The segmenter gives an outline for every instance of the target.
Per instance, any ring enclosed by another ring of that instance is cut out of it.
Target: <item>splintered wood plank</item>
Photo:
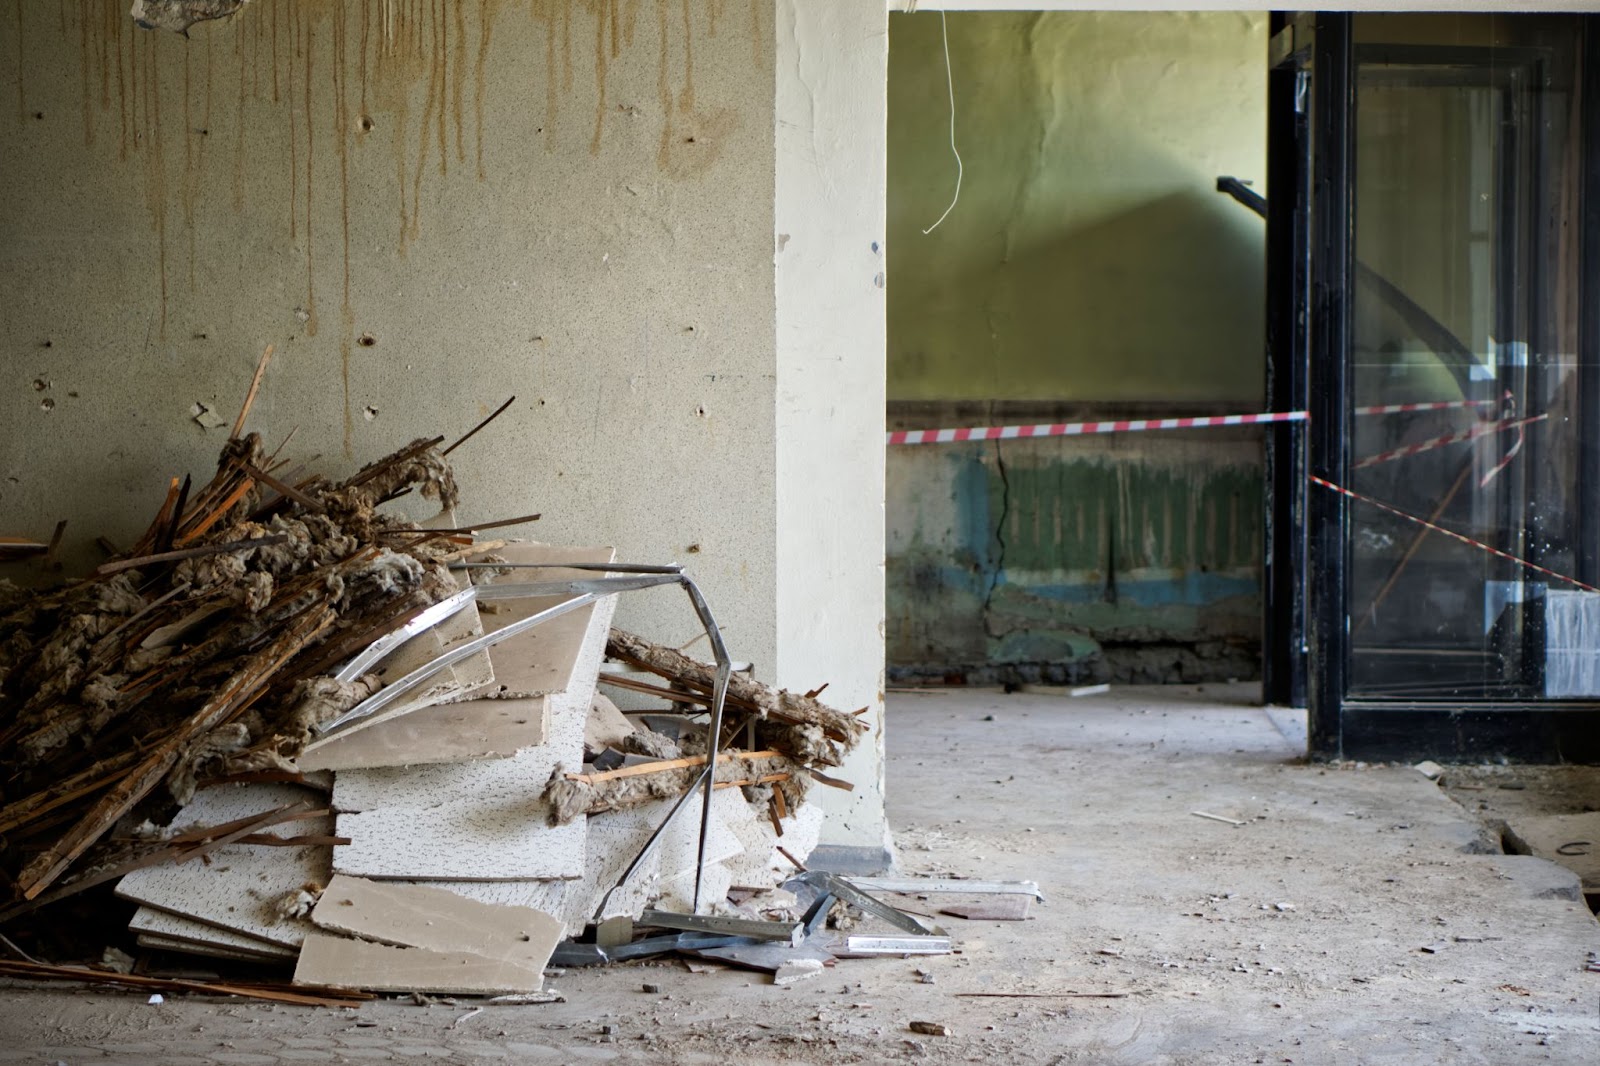
[[[325,885],[329,876],[329,846],[263,846],[232,844],[211,851],[208,862],[196,861],[145,868],[123,876],[115,891],[118,896],[153,908],[283,947],[297,948],[311,927],[307,919],[283,917],[274,906],[276,901],[308,884]],[[315,790],[277,783],[218,786],[201,790],[172,822],[178,830],[223,824],[287,804],[323,800]],[[263,831],[279,837],[332,834],[334,819],[326,816],[268,827]]]
[[[560,616],[489,649],[488,654],[493,666],[496,689],[501,696],[523,696],[567,691],[574,677],[580,652],[598,603]],[[615,561],[614,547],[559,547],[536,543],[512,543],[497,550],[495,554],[512,563],[603,563]],[[566,601],[569,597],[560,596],[496,601],[479,604],[484,629],[491,632]],[[516,569],[494,580],[502,584],[579,580],[603,576],[595,571],[543,567],[535,569]]]
[[[129,922],[129,930],[135,933],[141,943],[150,938],[185,946],[171,947],[163,945],[168,950],[184,950],[201,952],[224,951],[267,959],[293,959],[297,953],[294,949],[276,945],[179,915],[141,906]]]
[[[294,983],[397,992],[411,991],[453,994],[533,992],[542,989],[542,967],[534,971],[505,959],[493,959],[465,952],[445,952],[366,942],[315,931],[306,937],[294,975]]]
[[[523,750],[542,744],[546,740],[547,697],[523,699],[479,699],[430,707],[362,729],[339,733],[310,744],[296,761],[302,770],[376,768],[508,758]]]
[[[483,903],[444,889],[408,884],[376,882],[359,878],[335,876],[312,912],[312,920],[319,928],[399,947],[419,948],[446,953],[464,953],[492,960],[508,962],[539,974],[563,934],[562,923],[554,916],[531,908]]]

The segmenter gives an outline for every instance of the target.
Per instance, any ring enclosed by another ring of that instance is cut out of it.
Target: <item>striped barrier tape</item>
[[[1311,482],[1352,499],[1368,504],[1402,519],[1494,556],[1514,563],[1587,592],[1600,592],[1599,588],[1541,566],[1394,507],[1371,497],[1356,492],[1314,475],[1308,475]]]
[[[1467,430],[1444,435],[1370,456],[1354,463],[1351,469],[1361,469],[1407,457],[1449,445],[1472,440],[1508,429],[1525,427],[1530,424],[1542,421],[1550,417],[1547,413],[1522,419],[1507,419],[1479,424]]]
[[[894,431],[887,434],[887,443],[891,445],[940,443],[1086,435],[1159,430],[1186,429],[1307,421],[1305,410],[1257,414],[1041,424],[994,427],[975,427],[952,429]]]
[[[1496,406],[1500,402],[1495,400],[1459,400],[1455,401],[1421,402],[1357,407],[1353,413],[1358,416],[1382,415]]]

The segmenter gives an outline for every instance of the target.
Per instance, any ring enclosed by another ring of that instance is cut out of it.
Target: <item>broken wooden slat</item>
[[[32,899],[49,886],[70,864],[110,829],[113,823],[153,789],[177,763],[187,743],[223,723],[263,687],[274,672],[331,624],[335,613],[325,606],[311,610],[263,651],[248,659],[231,677],[217,697],[207,702],[92,806],[71,830],[26,866],[17,882],[25,898]]]
[[[728,685],[729,694],[754,704],[763,715],[796,724],[818,726],[833,739],[849,745],[854,744],[866,727],[852,717],[805,696],[781,690],[775,691],[744,674],[733,674]],[[613,629],[607,647],[608,655],[671,679],[687,681],[709,690],[714,681],[714,668],[690,658],[671,648],[654,644],[621,630]]]

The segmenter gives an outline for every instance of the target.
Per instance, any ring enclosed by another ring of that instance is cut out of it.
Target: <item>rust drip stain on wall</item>
[[[83,140],[88,149],[110,152],[100,124],[110,121],[119,160],[139,159],[153,239],[160,331],[165,336],[171,290],[171,240],[183,239],[190,292],[205,287],[209,256],[228,253],[199,236],[223,186],[235,215],[265,186],[276,202],[261,208],[287,211],[287,243],[304,266],[304,334],[318,333],[318,273],[327,276],[329,254],[339,256],[341,370],[347,443],[352,430],[356,286],[351,273],[352,228],[368,215],[352,217],[351,182],[373,187],[373,152],[390,151],[395,251],[402,256],[422,238],[431,180],[448,180],[452,154],[459,174],[486,183],[495,160],[488,130],[494,92],[511,115],[520,112],[514,96],[544,82],[544,125],[528,131],[552,151],[569,97],[595,95],[588,151],[601,153],[613,113],[613,76],[633,46],[642,0],[277,0],[247,5],[233,18],[197,27],[190,38],[134,28],[123,0],[61,0],[55,19],[39,20],[28,4],[14,4],[18,121],[28,122],[28,42],[51,32],[78,46]],[[659,168],[670,177],[685,180],[707,170],[740,120],[733,108],[703,108],[695,100],[695,27],[713,36],[728,29],[730,0],[656,0],[660,120]],[[520,7],[544,38],[514,37],[525,50],[497,65],[498,22]],[[593,87],[574,88],[573,40],[593,28]],[[764,48],[762,4],[753,0],[748,21],[758,60]],[[337,253],[324,237],[337,209]],[[318,186],[337,178],[337,203]],[[208,146],[213,134],[231,138],[215,153]]]

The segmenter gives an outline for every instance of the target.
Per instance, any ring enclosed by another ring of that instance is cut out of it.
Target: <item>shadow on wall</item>
[[[903,682],[1011,683],[1184,682],[1256,678],[1260,670],[1261,473],[1259,440],[1244,431],[1227,440],[1175,433],[1145,438],[1051,439],[896,448],[889,463],[888,646],[891,679]]]
[[[1260,403],[1264,272],[1261,224],[1219,197],[1186,191],[1166,195],[1086,225],[1054,234],[1049,242],[1018,253],[999,265],[980,262],[937,278],[908,280],[929,289],[916,314],[898,315],[892,326],[896,380],[939,380],[958,371],[980,395],[1116,402],[1190,399],[1197,402]]]

